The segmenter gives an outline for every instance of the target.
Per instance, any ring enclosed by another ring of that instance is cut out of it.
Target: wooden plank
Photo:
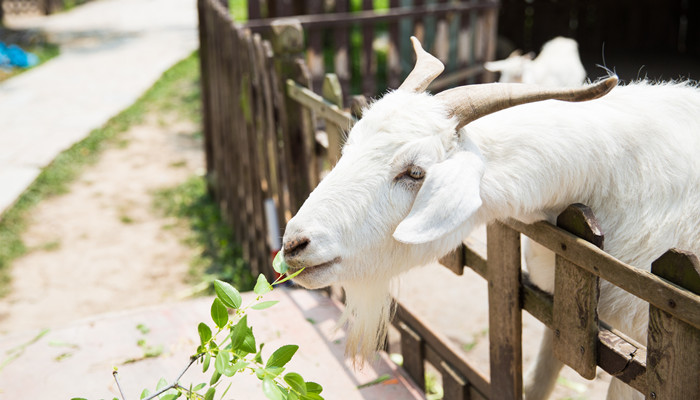
[[[678,319],[650,304],[649,311],[649,321],[647,355],[647,376],[648,388],[646,394],[648,399],[700,399],[700,330]],[[652,273],[669,280],[678,285],[685,286],[686,279],[694,294],[700,295],[700,262],[695,254],[672,249],[652,263]]]
[[[399,322],[399,328],[401,335],[401,350],[403,358],[403,367],[420,388],[424,390],[425,388],[424,351],[424,342],[420,335],[414,331],[406,324]]]
[[[361,70],[362,93],[369,97],[375,95],[376,89],[377,61],[373,46],[374,37],[375,33],[374,24],[364,24],[362,27],[362,43]],[[362,0],[362,6],[364,10],[373,10],[373,0]]]
[[[389,46],[387,56],[387,84],[390,89],[397,89],[401,82],[401,60],[399,42],[400,44],[399,31],[399,25],[397,20],[388,22]],[[399,4],[399,0],[390,0],[389,4],[390,8],[397,8]]]
[[[309,27],[306,31],[307,42],[306,51],[306,57],[312,80],[310,88],[319,94],[320,92],[325,70],[323,56],[323,42],[324,28]],[[306,1],[306,13],[310,15],[318,15],[323,13],[323,4],[319,1]]]
[[[443,15],[449,12],[458,12],[498,8],[498,0],[483,0],[478,2],[461,3],[455,4],[427,5],[411,7],[402,7],[379,12],[378,11],[368,10],[356,12],[332,13],[310,16],[299,15],[294,17],[304,28],[323,28],[343,26],[348,26],[354,24],[373,24],[379,22],[385,22],[399,20],[403,18],[411,18],[422,17],[432,15]],[[277,18],[267,18],[247,22],[244,26],[254,31],[271,29]]]
[[[209,37],[207,34],[207,25],[209,22],[206,16],[207,11],[206,0],[198,0],[197,4],[198,14],[200,50],[199,58],[200,64],[200,86],[202,102],[202,125],[207,182],[208,191],[212,194],[211,178],[214,172],[212,143],[212,113],[210,100],[211,94],[211,80],[209,68],[211,62],[209,59]],[[2,19],[2,7],[0,7],[0,22]]]
[[[498,399],[520,399],[522,395],[522,328],[520,292],[521,262],[520,237],[518,232],[509,228],[500,222],[495,222],[487,226],[488,293],[489,307],[489,321],[491,398]]]
[[[553,314],[554,344],[554,354],[561,361],[575,370],[585,379],[594,379],[596,375],[598,320],[597,308],[600,290],[598,277],[572,263],[561,256],[555,256],[555,280]],[[604,240],[599,226],[590,208],[581,204],[572,204],[557,217],[557,226],[601,248]]]
[[[459,372],[469,383],[471,388],[470,392],[479,391],[482,395],[490,393],[490,386],[488,378],[481,373],[476,367],[472,366],[464,355],[463,351],[450,340],[439,332],[431,329],[426,321],[410,311],[406,306],[397,301],[394,323],[395,326],[400,321],[407,325],[425,341],[425,359],[434,365],[439,365],[442,361],[446,362]]]
[[[484,24],[484,39],[485,53],[482,61],[486,62],[495,60],[496,52],[497,24],[498,25],[498,9],[490,9],[483,12]],[[484,69],[484,73],[482,79],[483,82],[493,82],[495,79],[495,73]]]
[[[348,97],[350,93],[350,59],[349,55],[350,43],[348,26],[338,26],[334,28],[334,44],[335,48],[334,61],[334,71],[340,81],[343,94]],[[348,0],[336,0],[336,12],[340,12],[343,13],[349,11],[349,4]]]
[[[459,245],[461,246],[452,251],[438,260],[438,262],[450,270],[457,275],[462,275],[466,263],[464,257],[463,245]]]
[[[332,168],[340,159],[344,138],[343,129],[348,126],[344,123],[342,128],[329,119],[326,119],[326,132],[328,136],[328,160]],[[323,98],[337,106],[339,109],[343,109],[343,94],[339,79],[335,74],[326,74],[323,83],[322,90]]]
[[[605,280],[673,315],[697,328],[700,328],[700,314],[698,310],[699,299],[697,295],[681,289],[671,284],[647,271],[635,268],[620,261],[591,244],[564,231],[557,229],[547,222],[541,221],[529,225],[513,219],[509,219],[506,224],[531,238],[550,250]]]
[[[439,365],[439,370],[442,376],[443,396],[444,399],[465,400],[470,399],[469,386],[465,378],[448,363],[442,360]]]
[[[345,126],[350,127],[354,121],[350,114],[342,110],[336,105],[327,101],[322,97],[312,92],[312,91],[290,79],[287,82],[287,95],[303,106],[313,109],[314,113],[320,117],[328,120],[341,127]]]
[[[309,167],[314,157],[309,152],[310,144],[307,135],[309,128],[305,126],[308,122],[304,116],[305,111],[299,103],[291,97],[284,96],[285,109],[284,139],[283,137],[287,173],[289,186],[289,209],[292,215],[300,208],[311,190],[310,172]],[[281,20],[272,26],[273,34],[272,43],[276,56],[276,69],[284,92],[288,86],[287,79],[290,79],[307,88],[310,83],[310,76],[303,66],[303,32],[300,24],[294,19]]]

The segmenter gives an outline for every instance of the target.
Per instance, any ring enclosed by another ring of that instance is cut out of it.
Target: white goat
[[[527,222],[553,219],[571,203],[584,203],[592,208],[606,237],[606,251],[624,262],[648,270],[651,262],[673,246],[700,254],[700,90],[688,84],[649,84],[643,82],[613,89],[606,97],[578,104],[547,99],[582,101],[602,96],[618,82],[615,77],[578,89],[549,89],[517,84],[490,84],[459,87],[432,96],[423,92],[444,66],[423,50],[413,37],[417,58],[416,67],[400,88],[372,104],[351,131],[339,163],[317,187],[287,227],[284,237],[284,256],[291,269],[307,268],[295,281],[308,288],[317,288],[338,282],[347,290],[347,315],[352,319],[348,336],[348,353],[368,356],[383,339],[390,314],[389,284],[393,276],[414,266],[427,264],[456,248],[475,226],[512,217]],[[646,344],[647,304],[603,281],[599,305],[600,319]],[[534,374],[528,376],[525,391],[528,399],[547,397],[562,365],[551,355],[551,335],[545,336]],[[533,260],[533,281],[546,290],[552,290],[553,272],[550,262]],[[609,399],[642,398],[639,393],[614,379],[608,392]]]
[[[537,57],[533,59],[533,53],[523,55],[517,50],[506,59],[484,63],[484,67],[489,71],[501,73],[499,81],[506,83],[518,83],[535,84],[547,86],[568,86],[573,87],[582,84],[586,78],[586,73],[579,56],[578,45],[575,40],[562,37],[557,37],[545,43]]]

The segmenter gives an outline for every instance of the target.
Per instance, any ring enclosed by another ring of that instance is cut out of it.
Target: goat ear
[[[426,179],[417,195],[412,208],[408,215],[398,226],[392,236],[400,242],[411,244],[421,244],[436,240],[452,232],[469,219],[482,204],[479,188],[484,168],[484,162],[480,155],[470,152],[462,151],[445,160],[430,167],[426,172]]]

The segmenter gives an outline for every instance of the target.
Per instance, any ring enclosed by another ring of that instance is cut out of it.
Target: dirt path
[[[43,201],[33,210],[29,227],[23,238],[29,250],[26,255],[14,261],[10,294],[0,302],[0,332],[14,332],[27,329],[63,326],[75,320],[102,313],[164,302],[179,298],[189,288],[185,281],[194,250],[181,243],[187,232],[171,219],[160,216],[153,210],[153,191],[177,185],[204,168],[201,142],[192,135],[198,128],[194,123],[163,121],[150,116],[146,123],[132,128],[123,134],[114,145],[103,153],[96,164],[88,167],[76,181],[71,184],[67,194]]]

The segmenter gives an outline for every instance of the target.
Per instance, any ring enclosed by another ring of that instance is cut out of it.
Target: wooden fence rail
[[[572,205],[559,218],[556,226],[541,222],[527,225],[515,220],[494,223],[487,228],[487,257],[465,245],[440,261],[458,275],[468,265],[489,282],[490,377],[485,377],[469,363],[462,352],[402,304],[398,304],[394,323],[401,333],[405,369],[421,385],[424,379],[424,363],[429,362],[441,373],[446,399],[519,399],[522,395],[522,374],[521,311],[526,310],[555,332],[555,355],[585,377],[592,377],[597,366],[653,399],[700,399],[700,267],[697,256],[673,249],[654,262],[651,273],[636,269],[603,252],[604,239],[590,210],[581,205]],[[337,75],[326,75],[321,86],[322,96],[311,90],[311,73],[303,55],[304,39],[302,23],[287,20],[270,23],[269,41],[232,23],[227,10],[218,0],[199,0],[202,80],[207,168],[211,188],[242,246],[253,273],[261,272],[271,275],[270,256],[277,248],[285,224],[329,168],[337,161],[346,133],[355,122],[364,98],[347,96]],[[596,313],[599,282],[602,278],[650,304],[647,348],[600,322]],[[555,294],[546,294],[531,284],[527,273],[520,270],[520,238],[521,233],[556,253]]]
[[[245,26],[255,32],[266,33],[278,16],[290,16],[297,12],[306,14],[293,16],[304,27],[306,39],[306,58],[312,80],[311,88],[320,94],[324,73],[333,72],[338,78],[347,103],[351,95],[360,93],[370,98],[391,88],[397,88],[413,67],[413,53],[409,38],[412,34],[417,36],[427,50],[437,55],[446,64],[446,71],[443,77],[432,83],[430,90],[439,90],[468,80],[491,81],[493,75],[482,68],[483,63],[495,58],[496,28],[499,0],[476,0],[465,2],[416,0],[412,1],[390,0],[388,10],[375,10],[373,2],[365,0],[361,4],[362,10],[351,11],[351,4],[346,0],[335,0],[332,10],[325,10],[321,1],[300,1],[295,7],[279,9],[270,14],[275,18],[262,18],[257,4],[249,12],[249,20]]]

